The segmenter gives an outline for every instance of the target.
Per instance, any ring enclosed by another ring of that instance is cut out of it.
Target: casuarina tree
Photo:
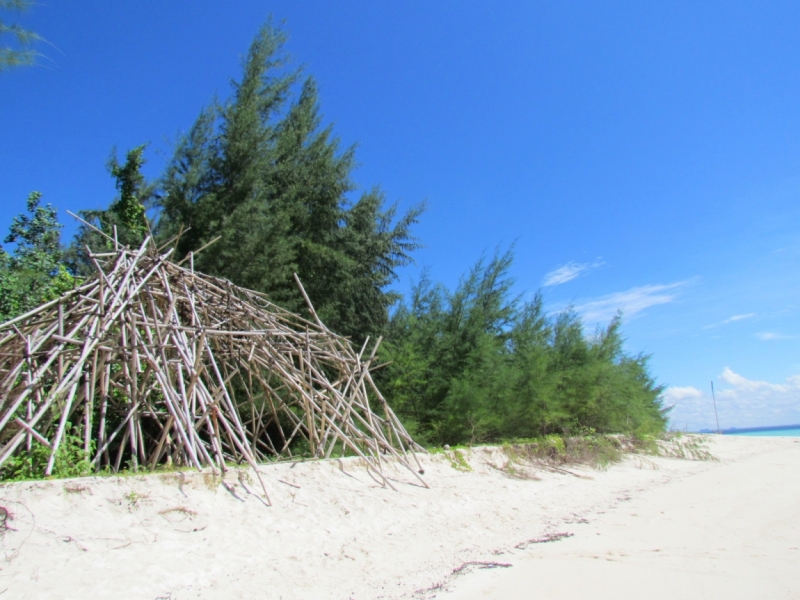
[[[290,67],[283,47],[287,35],[269,21],[260,29],[244,61],[241,79],[233,83],[233,93],[228,101],[212,101],[181,140],[161,180],[156,204],[161,213],[156,232],[162,240],[181,234],[176,248],[179,259],[217,239],[212,248],[195,256],[196,269],[227,278],[239,285],[267,293],[274,301],[292,310],[304,310],[304,304],[291,275],[296,271],[323,320],[335,331],[360,339],[381,332],[388,320],[388,308],[394,298],[387,288],[395,278],[397,268],[408,263],[417,244],[410,231],[422,210],[420,206],[398,216],[396,206],[386,206],[384,193],[376,188],[356,196],[351,174],[355,167],[355,147],[343,147],[331,126],[323,126],[315,80]]]

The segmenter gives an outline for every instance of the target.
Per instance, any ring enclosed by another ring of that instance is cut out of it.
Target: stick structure
[[[49,451],[48,476],[66,435],[82,435],[83,446],[96,469],[147,468],[167,464],[224,471],[229,463],[250,464],[270,500],[257,466],[258,462],[351,454],[359,455],[378,482],[391,486],[382,463],[390,456],[409,469],[427,488],[415,452],[424,450],[413,441],[376,386],[370,373],[381,340],[356,352],[348,339],[330,332],[319,319],[297,278],[314,320],[310,321],[270,303],[265,295],[232,285],[229,281],[201,274],[175,264],[147,238],[140,248],[89,254],[97,270],[96,276],[60,298],[0,325],[0,466],[12,456],[40,444]]]

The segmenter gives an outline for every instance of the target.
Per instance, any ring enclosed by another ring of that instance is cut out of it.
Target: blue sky
[[[106,207],[115,192],[104,166],[113,145],[122,151],[149,141],[147,173],[156,177],[176,140],[215,94],[225,98],[253,35],[271,13],[291,35],[287,50],[319,83],[323,115],[346,144],[359,143],[357,181],[364,189],[378,184],[405,208],[426,199],[429,208],[416,232],[426,246],[417,253],[417,266],[404,270],[398,288],[405,291],[422,267],[451,287],[482,253],[516,242],[516,291],[531,295],[541,288],[552,311],[573,303],[592,329],[623,309],[628,351],[652,354],[651,365],[673,409],[673,426],[692,429],[714,426],[709,383],[714,380],[722,427],[800,423],[800,34],[800,4],[793,2],[407,2],[147,0],[128,2],[48,0],[17,19],[46,38],[39,66],[0,74],[0,231],[5,232],[32,189],[59,208],[68,235],[75,228],[64,211]]]

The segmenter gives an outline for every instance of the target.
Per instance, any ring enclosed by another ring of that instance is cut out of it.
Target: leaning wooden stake
[[[98,274],[69,294],[0,325],[0,467],[17,452],[29,452],[36,443],[48,449],[47,474],[51,473],[66,441],[81,440],[79,445],[97,469],[152,468],[160,464],[225,470],[228,464],[248,464],[254,469],[268,503],[267,487],[256,466],[266,460],[295,459],[305,451],[316,457],[330,457],[334,451],[351,452],[367,461],[368,469],[384,485],[392,486],[383,464],[389,456],[413,473],[426,486],[415,452],[422,450],[411,438],[379,392],[370,374],[380,339],[364,359],[368,341],[358,353],[347,339],[333,333],[321,322],[296,274],[295,279],[314,321],[310,321],[277,307],[262,294],[195,272],[191,253],[187,269],[169,260],[172,249],[162,253],[148,237],[138,249],[124,248],[112,237],[115,252],[89,254]]]

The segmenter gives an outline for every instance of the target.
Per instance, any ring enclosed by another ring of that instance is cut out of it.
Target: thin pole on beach
[[[721,434],[716,404],[715,400],[714,385],[712,380],[711,382],[712,400],[713,402],[717,427],[717,434]]]

